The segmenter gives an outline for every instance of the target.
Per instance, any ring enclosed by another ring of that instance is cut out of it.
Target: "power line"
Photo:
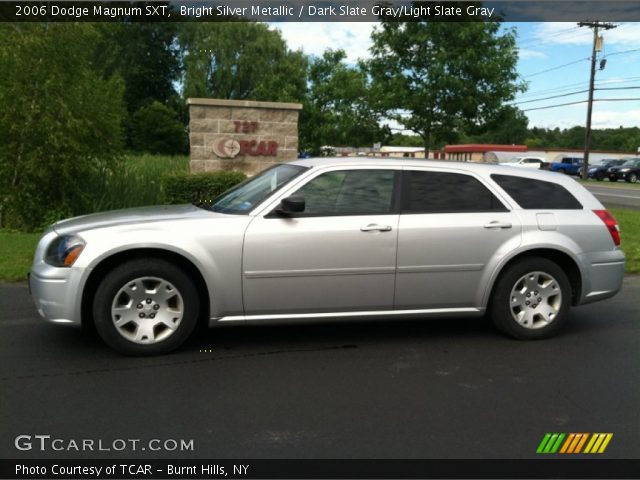
[[[632,49],[623,51],[615,52],[604,55],[604,58],[611,56],[619,55],[636,52],[640,51],[640,48],[636,48],[638,49]]]
[[[596,91],[601,90],[625,90],[640,89],[640,86],[630,86],[628,87],[617,87],[599,88],[595,88]]]
[[[569,90],[578,86],[587,85],[588,81],[583,81],[561,85],[552,88],[525,92],[517,96],[520,99],[526,98],[531,96],[542,95],[555,92],[561,92],[565,90]],[[603,80],[595,81],[596,85],[621,84],[634,82],[640,80],[640,76],[636,77],[629,77],[615,78],[607,80]]]
[[[520,101],[512,103],[512,105],[517,105],[529,103],[532,103],[540,101],[569,96],[578,94],[588,92],[588,89],[584,89],[586,90],[582,90],[568,93],[550,96],[541,98],[528,100],[524,101]]]
[[[559,36],[566,35],[577,30],[580,27],[574,26],[573,27],[555,32],[544,36],[542,39],[539,34],[524,38],[518,41],[518,46],[534,44],[535,43],[540,43],[549,38],[554,38]]]
[[[541,71],[530,74],[523,77],[521,78],[528,78],[546,73],[573,65],[579,63],[589,60],[588,56],[587,58],[583,58],[572,62],[554,67]]]
[[[522,110],[522,112],[532,111],[536,110],[540,110],[556,108],[566,106],[581,104],[590,102],[588,100],[583,100],[581,101],[571,102],[560,104],[551,105],[540,107],[536,107]],[[594,99],[591,101],[596,102],[604,102],[627,101],[636,101],[640,100],[640,97],[636,98],[614,98]]]
[[[565,97],[587,92],[590,90],[586,89],[562,94],[539,98],[523,101],[518,101],[508,102],[509,104],[514,105],[518,105],[552,99]],[[596,88],[593,90],[625,90],[640,89],[640,86],[630,86],[628,87],[608,87]]]
[[[568,84],[559,85],[559,86],[546,89],[536,90],[524,92],[521,94],[517,95],[518,99],[524,99],[533,96],[549,94],[557,92],[558,93],[575,88],[579,86],[588,86],[586,81],[581,81]],[[640,76],[636,77],[627,77],[615,78],[607,80],[596,80],[596,85],[620,84],[631,83],[640,80]]]

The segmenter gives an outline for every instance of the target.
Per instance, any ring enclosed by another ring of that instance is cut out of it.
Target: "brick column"
[[[275,163],[286,162],[297,158],[298,150],[298,119],[302,104],[268,102],[191,98],[187,100],[189,107],[190,148],[191,158],[190,166],[192,173],[206,172],[218,170],[240,170],[251,176]]]

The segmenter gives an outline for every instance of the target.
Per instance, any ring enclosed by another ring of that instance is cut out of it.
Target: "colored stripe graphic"
[[[549,453],[553,454],[557,452],[565,436],[565,433],[547,433],[543,438],[537,449],[537,453],[542,453],[546,454]]]
[[[582,436],[574,452],[576,454],[580,453],[584,444],[589,436],[588,432],[580,435],[582,435]]]
[[[571,433],[568,437],[561,449],[559,453],[563,454],[566,453],[567,450],[574,439],[575,437],[575,433]]]
[[[551,434],[550,433],[546,433],[538,447],[536,453],[543,453],[545,447],[547,443],[551,436]]]
[[[612,433],[598,433],[593,435],[584,453],[592,453],[590,454],[599,453],[603,453],[608,445],[613,435]]]
[[[596,433],[592,434],[588,433],[546,433],[543,438],[538,447],[535,453],[542,454],[553,454],[557,453],[564,454],[578,454],[582,453],[589,454],[599,454],[604,453],[613,436],[613,433]]]

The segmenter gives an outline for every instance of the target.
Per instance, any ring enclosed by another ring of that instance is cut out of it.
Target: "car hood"
[[[85,230],[115,226],[171,220],[189,219],[198,218],[209,218],[222,215],[190,205],[168,205],[162,206],[142,207],[110,211],[86,215],[63,220],[53,224],[51,228],[55,230],[58,234],[65,234],[74,233]]]

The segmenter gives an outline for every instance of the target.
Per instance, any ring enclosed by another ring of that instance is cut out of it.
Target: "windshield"
[[[235,214],[246,214],[274,192],[282,187],[294,178],[309,168],[290,164],[284,164],[274,166],[245,181],[218,197],[209,208],[216,212]]]
[[[622,165],[622,166],[627,167],[633,167],[640,163],[640,159],[634,158],[628,158]]]

